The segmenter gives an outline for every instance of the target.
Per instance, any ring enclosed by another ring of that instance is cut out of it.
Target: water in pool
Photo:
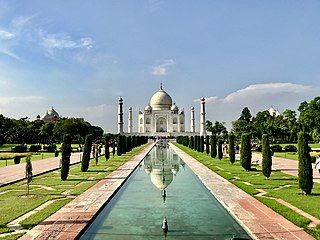
[[[162,148],[154,147],[142,162],[140,166],[131,176],[121,189],[106,206],[92,223],[80,239],[113,239],[117,240],[136,239],[231,239],[251,239],[243,229],[229,214],[207,189],[189,167],[175,154],[171,148]],[[165,216],[168,222],[168,231],[166,234],[162,228],[162,223]]]

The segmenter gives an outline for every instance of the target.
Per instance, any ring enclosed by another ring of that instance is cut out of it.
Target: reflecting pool
[[[171,148],[155,147],[151,151],[142,162],[140,166],[130,177],[120,190],[105,207],[85,232],[80,239],[117,239],[121,240],[130,239],[251,239],[243,229],[229,214],[207,189],[198,178]],[[166,235],[161,227],[164,217],[167,217],[169,231]]]

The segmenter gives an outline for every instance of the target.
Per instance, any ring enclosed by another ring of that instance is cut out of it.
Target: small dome
[[[59,117],[59,114],[55,111],[53,107],[47,111],[47,114],[51,116],[54,116]]]
[[[152,108],[149,104],[145,107],[145,111],[151,111],[152,109]]]
[[[205,101],[205,98],[203,97],[200,98],[201,101]]]
[[[172,99],[169,94],[164,91],[161,86],[160,90],[155,93],[152,97],[150,101],[150,103],[151,107],[155,110],[168,110],[171,108],[172,104]]]
[[[271,116],[278,116],[281,114],[277,111],[279,110],[276,110],[272,105],[271,107],[268,111]]]
[[[175,103],[174,103],[171,108],[172,111],[178,111],[179,110]]]
[[[152,183],[160,190],[164,190],[172,182],[173,178],[173,172],[172,174],[171,170],[165,171],[167,170],[163,171],[160,169],[153,169],[150,174]]]

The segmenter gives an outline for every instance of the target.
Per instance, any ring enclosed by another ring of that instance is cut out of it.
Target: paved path
[[[12,165],[0,168],[0,187],[12,183],[25,179],[25,163],[20,163],[22,164]],[[33,176],[37,175],[50,171],[54,170],[59,169],[60,162],[60,158],[61,156],[57,157],[47,158],[45,159],[32,162],[33,172]],[[82,153],[73,153],[70,159],[70,163],[71,165],[77,163],[81,161]]]
[[[287,174],[295,176],[298,176],[298,161],[284,158],[277,157],[273,157],[272,160],[272,169],[275,170],[279,170]],[[314,163],[313,166],[313,176],[314,182],[316,182],[320,183],[320,175],[318,171],[314,167]],[[252,160],[259,160],[259,163],[261,166],[262,162],[262,155],[259,153],[254,152],[253,151]]]
[[[154,143],[149,145],[138,154],[96,184],[55,213],[21,237],[20,239],[24,240],[35,239],[39,240],[46,239],[52,239],[63,240],[76,239],[97,214],[102,207],[108,202],[122,185],[151,149],[154,145]]]
[[[272,239],[309,240],[314,239],[300,228],[296,226],[257,200],[220,176],[172,144],[170,145],[179,156],[194,172],[211,192],[219,201],[250,234],[255,239],[269,240]]]

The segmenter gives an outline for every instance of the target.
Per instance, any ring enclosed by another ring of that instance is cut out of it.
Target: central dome
[[[169,94],[162,89],[162,85],[160,89],[160,90],[155,93],[152,97],[150,101],[150,104],[153,110],[170,110],[170,109],[172,105],[172,99]]]

